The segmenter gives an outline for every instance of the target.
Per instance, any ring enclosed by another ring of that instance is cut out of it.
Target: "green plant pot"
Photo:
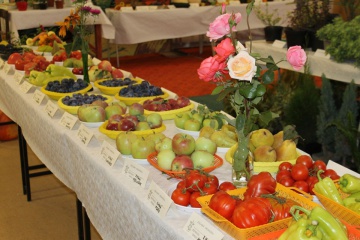
[[[291,28],[287,27],[284,31],[285,32],[287,45],[288,48],[297,45],[303,47],[301,48],[306,48],[308,44],[307,43],[307,31],[305,30],[295,30]]]
[[[33,9],[38,9],[43,10],[47,9],[48,5],[47,1],[43,2],[33,2]]]

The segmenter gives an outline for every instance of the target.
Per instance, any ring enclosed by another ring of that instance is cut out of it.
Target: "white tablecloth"
[[[314,52],[310,51],[307,51],[308,63],[309,63],[311,75],[316,76],[322,76],[323,73],[327,78],[343,82],[350,83],[353,79],[356,84],[360,85],[360,69],[349,63],[338,63],[330,59],[324,57],[316,56]],[[287,49],[283,48],[273,47],[271,43],[267,43],[264,41],[253,41],[252,48],[252,52],[256,53],[260,53],[263,57],[270,55],[274,58],[275,62],[282,60],[286,60],[286,54]],[[281,68],[290,70],[294,70],[291,66],[287,61],[284,61],[277,65]],[[299,72],[305,72],[302,68]],[[247,41],[247,45],[249,44]]]
[[[116,44],[133,44],[150,41],[165,39],[172,39],[200,35],[204,34],[208,31],[209,25],[220,13],[221,6],[206,6],[202,7],[179,8],[171,9],[162,9],[156,10],[123,12],[112,9],[106,9],[106,13],[116,30],[115,41]],[[278,9],[279,14],[284,20],[287,19],[287,13],[291,11],[295,6],[295,4],[288,4],[293,1],[282,1],[280,2],[269,2],[269,10]],[[238,31],[247,30],[246,19],[246,4],[242,4],[238,6],[227,6],[227,12],[241,12],[243,19],[237,27]],[[261,28],[266,27],[256,16],[254,12],[250,16],[250,25],[252,29]],[[285,21],[281,24],[286,27],[287,21]],[[264,3],[261,5],[264,7]]]
[[[16,9],[9,11],[10,15],[10,29],[15,35],[11,37],[18,38],[18,30],[30,29],[31,28],[36,28],[42,25],[46,27],[52,26],[56,26],[55,22],[62,22],[66,16],[69,16],[71,8],[56,9],[54,8],[49,8],[45,10],[40,10],[28,9],[25,11],[19,11]],[[94,18],[90,16],[87,18],[87,22],[89,25],[96,24],[101,24],[102,32],[102,37],[106,39],[114,39],[115,35],[115,28],[100,7],[94,6],[92,7],[101,10],[101,12],[98,16]]]
[[[58,123],[64,112],[60,108],[52,119],[46,112],[45,107],[48,100],[47,96],[39,106],[32,98],[36,87],[32,87],[28,93],[24,93],[11,75],[5,75],[4,71],[0,69],[0,108],[21,126],[25,139],[34,152],[40,159],[53,173],[58,179],[75,192],[78,198],[84,205],[91,221],[102,237],[107,240],[128,239],[190,239],[182,229],[191,214],[179,211],[173,205],[165,217],[161,219],[148,204],[145,200],[150,181],[154,181],[165,191],[178,182],[174,179],[168,180],[166,175],[147,164],[142,165],[151,172],[145,190],[135,185],[128,178],[121,174],[124,160],[121,156],[111,168],[101,157],[100,153],[103,140],[115,147],[115,141],[102,134],[96,129],[90,129],[95,134],[88,146],[84,145],[77,136],[77,131],[80,125],[79,121],[71,131]],[[213,172],[223,181],[230,181],[231,166],[225,161],[223,166]],[[172,137],[177,131],[172,121],[166,121],[166,135]],[[204,216],[202,217],[211,224],[216,225]],[[232,239],[225,232],[225,239]],[[219,155],[224,157],[224,153]]]

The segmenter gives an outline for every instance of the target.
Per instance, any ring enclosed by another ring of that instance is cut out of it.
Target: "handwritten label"
[[[45,94],[40,91],[41,90],[36,89],[33,95],[33,99],[39,106],[45,97]]]
[[[172,202],[171,198],[153,181],[152,181],[148,190],[146,199],[150,204],[155,211],[157,213],[162,217],[164,217],[168,211],[169,208]]]
[[[21,72],[16,71],[14,75],[14,79],[19,85],[24,78],[24,74],[20,73]]]
[[[275,40],[272,45],[273,47],[280,48],[284,48],[286,44],[286,42],[285,41]]]
[[[145,188],[146,183],[148,178],[149,172],[149,171],[135,162],[130,159],[127,158],[126,157],[124,166],[122,170],[122,173],[126,176],[133,182],[143,188]]]
[[[131,7],[121,7],[121,11],[124,12],[130,12],[131,10],[131,12],[135,10]]]
[[[1,57],[0,59],[0,68],[3,68],[5,63],[5,62]]]
[[[46,113],[52,118],[52,116],[53,118],[55,114],[58,109],[57,105],[51,101],[49,100],[46,105],[45,108]]]
[[[103,141],[103,142],[101,150],[101,155],[103,159],[104,160],[112,167],[115,163],[120,154],[120,153],[117,149],[110,145],[107,141]]]
[[[65,112],[64,113],[59,122],[60,124],[61,125],[71,130],[74,126],[76,123],[78,119],[76,116],[69,114],[71,113]]]
[[[149,9],[149,7],[147,6],[136,6],[136,10],[139,11],[148,11]]]
[[[93,132],[83,124],[81,124],[78,130],[77,135],[81,142],[86,146],[88,145],[90,141],[94,134]]]
[[[33,85],[26,81],[25,81],[20,85],[20,89],[25,93],[29,92],[29,91],[33,86]]]
[[[10,74],[10,73],[12,69],[11,65],[10,65],[6,62],[4,66],[4,70],[5,74]]]
[[[330,54],[326,54],[326,53],[324,49],[317,49],[314,55],[315,57],[319,57],[323,58],[330,59],[331,55],[330,57]]]
[[[204,219],[198,214],[194,212],[193,212],[188,221],[185,225],[183,229],[192,239],[197,240],[221,240],[224,236],[216,227],[212,225]]]

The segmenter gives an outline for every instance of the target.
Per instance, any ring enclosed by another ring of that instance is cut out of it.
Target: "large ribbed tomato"
[[[272,207],[272,209],[274,216],[274,221],[275,221],[290,217],[292,216],[290,213],[290,209],[293,205],[297,205],[299,204],[294,201],[283,197],[271,195],[269,194],[270,195],[265,195],[261,196],[264,197],[268,199]]]
[[[230,220],[231,217],[235,208],[237,202],[235,198],[234,198],[226,192],[221,190],[217,192],[211,197],[209,204],[209,207],[215,211],[222,216],[229,220]]]

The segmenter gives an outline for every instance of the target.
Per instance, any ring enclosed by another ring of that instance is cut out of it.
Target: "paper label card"
[[[93,133],[90,129],[85,126],[86,125],[81,124],[78,130],[77,135],[81,142],[86,146],[88,145],[90,141],[94,134]]]
[[[41,90],[36,89],[33,95],[33,99],[39,106],[45,97],[45,94],[40,91]]]
[[[12,69],[11,65],[10,65],[6,62],[4,66],[4,70],[5,74],[9,74],[10,73]]]
[[[131,10],[131,12],[135,10],[131,7],[121,7],[121,11],[124,12],[130,12]]]
[[[134,183],[139,186],[143,188],[145,188],[146,183],[149,175],[149,171],[135,162],[130,159],[126,158],[125,159],[125,163],[123,169],[122,168],[122,173],[126,176]]]
[[[20,85],[20,89],[25,93],[29,92],[29,91],[32,87],[33,85],[26,81],[25,81]]]
[[[24,74],[20,73],[21,72],[16,71],[14,75],[14,79],[19,85],[24,78]]]
[[[120,154],[120,152],[106,141],[103,141],[102,147],[101,150],[101,155],[104,161],[112,167],[115,163]]]
[[[5,62],[1,57],[0,60],[0,69],[4,67]]]
[[[330,54],[326,54],[325,50],[323,49],[317,49],[314,55],[315,57],[319,57],[323,58],[330,59],[331,55]]]
[[[272,45],[273,47],[280,48],[284,48],[286,46],[286,42],[285,41],[275,40]]]
[[[169,207],[171,206],[172,200],[154,181],[152,181],[148,190],[147,195],[147,200],[150,204],[152,208],[157,213],[162,217],[164,217],[168,211]]]
[[[194,212],[193,212],[183,229],[191,238],[191,239],[198,240],[219,240],[223,239],[224,235],[213,225],[212,225],[204,219],[198,214]]]
[[[139,11],[148,11],[149,9],[149,7],[147,6],[136,6],[136,10]]]
[[[45,108],[46,113],[52,118],[52,116],[53,118],[55,114],[58,109],[57,105],[51,101],[49,100],[46,105]]]
[[[59,122],[60,124],[61,125],[71,130],[74,126],[76,123],[78,119],[76,116],[69,114],[71,113],[65,112],[64,113]]]

